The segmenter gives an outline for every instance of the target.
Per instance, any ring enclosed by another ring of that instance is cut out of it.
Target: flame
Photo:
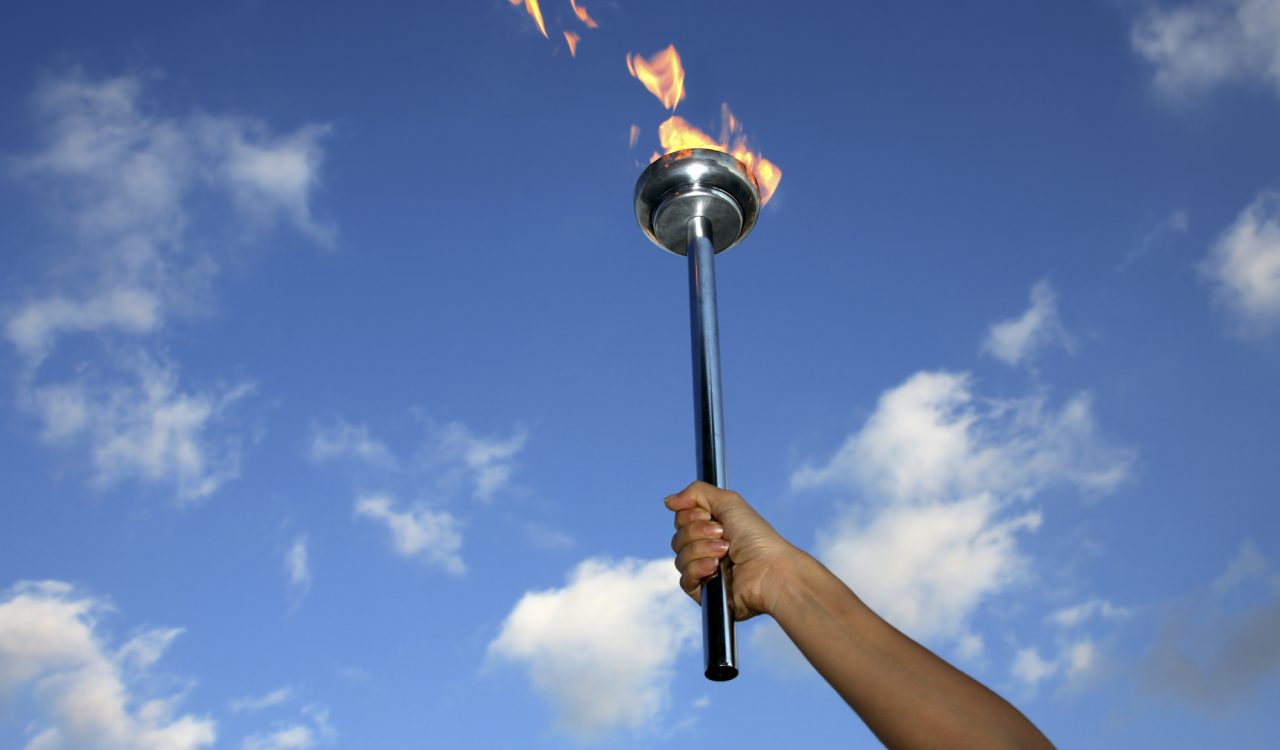
[[[590,29],[596,29],[599,25],[595,20],[591,18],[587,11],[584,7],[580,7],[575,0],[570,0],[570,4],[578,19]]]
[[[578,34],[568,31],[564,31],[563,33],[570,50],[571,56],[576,56],[576,48],[580,38]]]
[[[674,45],[670,45],[664,50],[660,51],[648,59],[629,53],[626,57],[628,69],[632,76],[636,78],[669,109],[674,111],[679,101],[685,98],[684,83],[685,73]]]
[[[538,0],[510,0],[511,5],[518,5],[523,3],[528,14],[532,17],[541,33],[545,38],[549,38],[546,29],[540,8]]]
[[[640,130],[639,126],[635,124],[631,124],[629,132],[629,147],[634,147],[637,143]]]
[[[765,205],[776,190],[782,175],[780,168],[766,159],[757,151],[751,151],[740,123],[734,116],[725,103],[722,107],[722,138],[718,141],[680,117],[673,115],[659,126],[659,138],[665,153],[692,148],[706,148],[730,154],[744,165],[755,176],[760,192],[761,206]]]

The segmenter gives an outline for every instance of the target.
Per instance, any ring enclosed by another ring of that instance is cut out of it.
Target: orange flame
[[[634,147],[637,143],[640,130],[639,126],[635,124],[631,124],[629,132],[629,147]]]
[[[570,4],[578,19],[590,29],[596,29],[600,25],[593,19],[592,19],[585,8],[578,5],[575,0],[570,0]]]
[[[570,50],[571,56],[576,56],[576,48],[580,38],[578,34],[568,31],[564,31],[563,33]]]
[[[628,54],[626,58],[628,69],[631,75],[636,78],[669,109],[674,111],[679,101],[685,98],[684,83],[685,73],[674,45],[670,45],[646,60],[639,55]]]
[[[511,5],[518,5],[523,3],[528,14],[532,17],[541,33],[545,38],[549,38],[546,29],[540,8],[538,0],[510,0]]]
[[[722,107],[722,138],[718,141],[678,116],[671,116],[659,126],[659,139],[666,153],[693,148],[706,148],[730,154],[748,168],[756,178],[760,191],[761,205],[766,204],[775,192],[782,176],[780,168],[766,159],[757,151],[751,151],[740,124],[725,103]]]

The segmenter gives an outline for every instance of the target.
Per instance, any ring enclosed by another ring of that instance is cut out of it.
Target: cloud
[[[247,696],[230,701],[228,707],[233,713],[248,712],[254,712],[280,705],[290,700],[293,694],[293,688],[289,686],[283,686],[260,696]]]
[[[1059,667],[1053,662],[1044,660],[1039,654],[1038,650],[1034,648],[1026,648],[1018,651],[1012,669],[1012,674],[1021,681],[1033,687],[1043,680],[1053,675]]]
[[[1060,609],[1052,613],[1047,619],[1060,627],[1069,628],[1079,625],[1092,618],[1099,617],[1106,619],[1116,619],[1128,617],[1131,613],[1127,608],[1117,606],[1108,601],[1095,598],[1076,605]]]
[[[128,478],[171,484],[179,501],[199,501],[216,491],[223,483],[238,476],[241,442],[235,437],[216,439],[212,434],[236,403],[253,391],[248,382],[199,392],[181,392],[175,366],[140,356],[122,362],[116,379],[96,380],[87,375],[64,383],[31,386],[22,405],[37,416],[43,425],[42,439],[51,444],[87,443],[95,484],[106,488]]]
[[[329,711],[327,707],[317,704],[311,704],[302,708],[304,720],[291,723],[279,723],[270,729],[245,737],[241,745],[242,750],[307,750],[322,744],[333,744],[336,740],[336,733],[329,721]]]
[[[1042,516],[1035,512],[1002,517],[998,503],[988,494],[964,499],[909,507],[889,507],[864,523],[850,517],[841,518],[830,532],[818,535],[817,555],[883,617],[918,639],[964,639],[969,615],[982,601],[1025,577],[1027,564],[1017,547],[1017,534],[1039,528]]]
[[[215,722],[209,718],[175,713],[181,696],[149,697],[138,687],[155,679],[150,671],[182,630],[154,628],[112,650],[99,626],[99,618],[109,610],[103,602],[78,593],[69,584],[53,581],[20,583],[0,596],[0,705],[14,700],[33,709],[27,729],[34,735],[26,746],[27,750],[54,750],[65,748],[112,750],[125,747],[143,750],[192,750],[213,745],[216,737]]]
[[[168,115],[143,98],[144,80],[133,76],[96,80],[76,72],[44,79],[33,98],[40,148],[10,160],[10,175],[42,198],[66,256],[50,262],[47,281],[33,280],[19,298],[5,302],[0,329],[23,362],[17,379],[19,403],[40,417],[44,439],[55,443],[84,437],[98,482],[106,486],[126,477],[174,484],[181,500],[204,498],[238,473],[238,441],[211,437],[226,408],[249,391],[246,384],[188,394],[177,388],[177,365],[163,364],[156,340],[172,319],[208,309],[220,246],[238,245],[254,232],[224,227],[266,226],[279,218],[312,237],[323,239],[327,231],[314,219],[310,204],[318,187],[325,127],[309,126],[279,135],[257,120],[206,114]],[[65,347],[68,338],[81,346]]]
[[[528,430],[518,425],[511,435],[505,438],[475,436],[464,423],[454,421],[447,424],[435,431],[432,445],[428,449],[429,463],[459,465],[472,483],[474,498],[486,503],[509,483],[514,467],[514,458],[524,447],[528,438]]]
[[[397,464],[395,457],[384,443],[371,437],[368,428],[364,425],[354,425],[339,419],[328,427],[314,427],[308,455],[312,461],[319,462],[344,458],[354,458],[374,467],[394,470]]]
[[[294,540],[285,556],[285,568],[291,585],[299,598],[303,596],[309,591],[311,584],[311,573],[309,564],[308,539],[307,534],[300,534]]]
[[[656,720],[668,705],[673,663],[681,649],[695,642],[699,630],[697,609],[678,588],[678,576],[667,557],[651,561],[588,559],[577,565],[562,588],[526,593],[507,617],[497,638],[489,645],[489,656],[523,666],[534,689],[551,703],[557,728],[582,741],[597,740],[616,730],[639,730]]]
[[[1132,48],[1154,68],[1154,86],[1165,95],[1178,98],[1205,92],[1219,85],[1243,81],[1257,81],[1268,84],[1280,91],[1280,6],[1272,0],[1202,0],[1173,8],[1153,7],[1135,22],[1131,35]]]
[[[1063,645],[1055,658],[1047,660],[1040,656],[1038,649],[1033,647],[1021,649],[1017,652],[1010,673],[1025,686],[1033,689],[1046,680],[1059,676],[1065,679],[1068,685],[1077,684],[1095,674],[1100,667],[1101,659],[1098,649],[1088,638]]]
[[[1038,510],[1017,507],[1052,485],[1067,485],[1093,492],[1111,491],[1128,477],[1132,458],[1128,452],[1107,447],[1099,440],[1088,396],[1076,396],[1055,412],[1042,397],[997,400],[976,397],[968,374],[921,371],[882,395],[874,413],[825,463],[802,465],[790,478],[793,489],[831,487],[858,492],[858,502],[845,507],[818,537],[816,551],[829,567],[886,618],[915,637],[948,641],[970,654],[976,651],[968,623],[973,612],[984,602],[1027,576],[1028,562],[1018,549],[1018,538],[1042,524]]]
[[[991,326],[981,350],[1010,365],[1016,366],[1033,358],[1036,353],[1056,343],[1071,351],[1074,343],[1060,322],[1057,309],[1057,297],[1049,283],[1044,279],[1032,286],[1030,294],[1031,305],[1023,315],[1018,318],[999,322]]]
[[[1200,265],[1201,274],[1213,285],[1215,300],[1236,317],[1241,334],[1260,335],[1275,331],[1280,324],[1280,192],[1268,191],[1259,195],[1218,239]]]
[[[859,431],[851,435],[824,465],[805,464],[790,477],[793,490],[832,485],[863,490],[866,499],[879,504],[918,503],[985,493],[1028,499],[1049,484],[1066,482],[1091,491],[1108,492],[1127,479],[1132,458],[1127,451],[1104,447],[1099,440],[1090,398],[1085,393],[1074,397],[1055,413],[1041,395],[1015,399],[983,399],[975,395],[969,374],[939,371],[915,373],[901,385],[883,393],[873,414]]]
[[[465,566],[459,554],[462,542],[462,536],[458,519],[444,511],[434,511],[421,505],[402,512],[393,510],[394,501],[385,495],[374,495],[361,498],[355,504],[355,516],[382,522],[391,533],[393,549],[401,556],[418,558],[441,567],[452,574],[459,575],[465,573]]]
[[[1280,575],[1251,542],[1245,542],[1232,562],[1213,584],[1166,614],[1154,644],[1139,666],[1140,681],[1148,690],[1171,696],[1207,713],[1220,714],[1250,699],[1267,679],[1273,680],[1280,671]]]

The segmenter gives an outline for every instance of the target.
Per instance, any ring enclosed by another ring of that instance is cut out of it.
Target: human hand
[[[682,491],[665,499],[666,506],[675,513],[676,532],[671,545],[676,555],[675,564],[681,575],[680,587],[695,600],[700,602],[701,581],[716,572],[720,559],[727,554],[733,563],[732,586],[735,620],[745,620],[757,614],[771,612],[791,555],[798,551],[780,535],[737,493],[715,487],[704,482],[694,482]]]

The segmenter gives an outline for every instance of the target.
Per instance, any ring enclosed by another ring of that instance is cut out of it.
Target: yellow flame
[[[590,16],[585,8],[578,5],[575,0],[570,0],[571,7],[578,18],[587,28],[592,29],[598,28],[598,23]]]
[[[580,38],[578,34],[568,31],[564,31],[563,33],[570,50],[571,56],[576,56],[576,48]]]
[[[518,5],[523,3],[528,14],[532,17],[541,33],[545,38],[549,38],[546,29],[540,8],[538,0],[510,0],[511,5]]]
[[[775,192],[782,176],[780,168],[749,147],[740,123],[725,104],[722,108],[722,138],[718,141],[680,117],[673,115],[659,126],[659,139],[665,153],[692,148],[706,148],[730,154],[744,165],[755,176],[760,192],[761,205],[766,204]]]
[[[674,45],[670,45],[646,60],[642,56],[629,53],[626,58],[629,72],[636,78],[669,109],[674,111],[679,101],[685,98],[684,83],[685,73]]]
[[[640,129],[638,125],[632,124],[629,131],[629,147],[634,147],[638,141],[638,137],[640,133]]]

